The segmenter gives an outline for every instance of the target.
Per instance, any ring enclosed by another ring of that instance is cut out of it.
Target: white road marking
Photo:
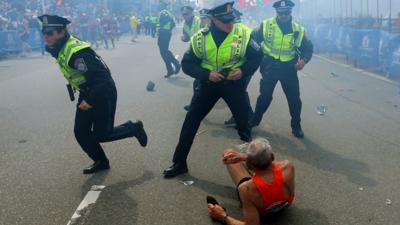
[[[90,206],[90,205],[95,204],[101,192],[105,187],[106,186],[101,186],[93,185],[91,188],[91,189],[86,195],[80,204],[71,218],[67,225],[71,225],[75,223],[81,217],[83,213],[82,212]]]
[[[398,82],[388,79],[377,74],[372,73],[358,68],[354,68],[346,64],[334,61],[325,57],[318,55],[313,55],[316,57],[320,59],[346,68],[349,68],[356,71],[368,76],[385,82],[398,86],[400,86],[400,82]]]

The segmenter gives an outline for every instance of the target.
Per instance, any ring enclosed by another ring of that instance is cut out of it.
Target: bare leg
[[[242,162],[240,162],[238,163],[225,165],[227,166],[227,169],[236,187],[237,187],[239,183],[242,179],[247,177],[251,177],[251,175]]]

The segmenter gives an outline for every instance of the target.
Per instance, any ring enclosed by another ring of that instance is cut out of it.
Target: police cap
[[[206,9],[204,8],[200,10],[199,13],[200,17],[203,18],[210,17],[209,13],[209,9]]]
[[[222,22],[226,23],[231,22],[235,20],[235,16],[233,12],[234,12],[233,7],[234,2],[228,2],[221,5],[215,7],[209,10],[209,15],[213,16],[212,17],[217,19]]]
[[[234,15],[236,19],[240,19],[243,14],[238,10],[236,9],[234,9]]]
[[[54,31],[58,31],[62,29],[66,28],[67,25],[71,23],[68,19],[55,15],[49,15],[45,14],[38,17],[42,24],[42,33],[44,33]]]
[[[281,12],[290,12],[295,5],[291,0],[280,0],[276,2],[273,5],[274,9],[275,8],[278,13]]]
[[[183,6],[181,9],[182,14],[189,14],[193,12],[195,10],[190,6]]]

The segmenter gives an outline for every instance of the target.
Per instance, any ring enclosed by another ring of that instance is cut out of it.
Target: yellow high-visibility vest
[[[262,44],[263,53],[281,61],[286,62],[292,60],[296,55],[296,48],[300,47],[304,37],[305,31],[304,27],[298,24],[299,23],[292,22],[292,33],[287,34],[283,34],[275,18],[271,18],[262,22],[264,40]]]
[[[217,49],[217,47],[210,31],[208,33],[205,27],[192,36],[191,41],[191,45],[194,53],[198,58],[202,60],[201,67],[206,69],[210,71],[221,71],[227,69],[230,71],[239,68],[244,64],[245,60],[245,55],[249,41],[250,41],[251,29],[242,24],[235,24],[233,30],[227,36],[221,45]]]
[[[86,82],[86,80],[83,74],[79,71],[69,66],[69,62],[73,54],[83,49],[91,47],[90,46],[90,44],[82,41],[70,35],[69,39],[59,53],[57,58],[57,62],[59,66],[62,73],[74,90],[79,90],[79,86],[84,83]]]

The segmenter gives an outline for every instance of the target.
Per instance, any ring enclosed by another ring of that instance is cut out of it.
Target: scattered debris
[[[386,205],[391,205],[392,203],[392,201],[390,199],[386,199],[386,203],[385,201]]]
[[[334,71],[333,71],[329,74],[333,77],[338,77],[338,74]]]
[[[365,189],[363,187],[359,187],[359,190],[362,191]]]
[[[150,92],[154,91],[155,83],[151,81],[149,81],[147,85],[146,90]]]
[[[347,91],[352,92],[354,92],[354,89],[347,89]]]
[[[196,133],[196,137],[197,136],[206,132],[208,130],[205,129],[203,130],[202,130]]]
[[[190,186],[194,184],[194,181],[188,180],[190,181],[179,181],[182,183],[186,186]]]
[[[106,186],[100,185],[94,185],[91,187],[91,191],[102,191],[105,187]]]
[[[396,104],[394,105],[393,106],[393,107],[398,108],[398,105]]]
[[[319,115],[321,116],[326,114],[327,110],[327,106],[324,104],[320,104],[322,105],[317,106],[317,111],[318,115]]]
[[[23,139],[21,140],[19,140],[18,143],[26,143],[28,141]]]

